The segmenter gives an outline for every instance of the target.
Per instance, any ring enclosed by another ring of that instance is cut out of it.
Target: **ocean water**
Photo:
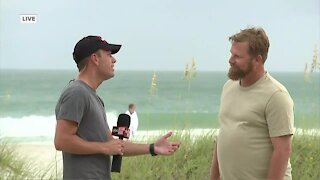
[[[183,72],[156,72],[157,86],[157,93],[154,95],[150,95],[151,80],[154,72],[150,71],[117,71],[114,78],[103,83],[97,91],[98,95],[104,100],[108,121],[111,127],[116,122],[118,114],[126,111],[129,103],[135,103],[137,112],[139,117],[139,130],[177,129],[204,128],[217,128],[217,115],[219,108],[219,104],[222,87],[227,79],[226,72],[197,72],[196,77],[190,81],[183,80]],[[70,70],[0,70],[0,136],[19,137],[30,140],[37,139],[49,139],[53,137],[54,133],[56,120],[54,114],[55,105],[63,89],[69,81],[77,76],[77,72]],[[293,72],[271,72],[269,73],[286,86],[294,101],[295,105],[295,126],[299,128],[320,128],[320,77],[319,73],[310,74],[309,82],[305,82],[303,73]]]

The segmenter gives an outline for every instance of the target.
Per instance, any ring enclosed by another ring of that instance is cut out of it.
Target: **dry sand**
[[[53,142],[52,143],[40,144],[34,144],[36,143],[30,144],[20,144],[16,145],[16,151],[31,162],[34,166],[35,169],[45,172],[49,171],[54,173],[56,172],[58,173],[62,171],[62,155],[61,151],[57,151],[54,147]]]

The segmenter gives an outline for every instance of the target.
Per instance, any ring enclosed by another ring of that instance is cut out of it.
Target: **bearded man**
[[[292,142],[292,138],[294,130],[293,124],[294,118],[294,104],[292,99],[286,88],[269,74],[264,68],[264,64],[267,58],[269,46],[269,41],[265,31],[261,28],[246,28],[228,38],[231,44],[229,64],[230,68],[228,74],[229,79],[225,84],[221,96],[219,115],[219,120],[220,130],[215,145],[211,171],[211,180],[221,179],[228,180],[280,180],[287,179],[291,180],[291,171],[290,158]]]

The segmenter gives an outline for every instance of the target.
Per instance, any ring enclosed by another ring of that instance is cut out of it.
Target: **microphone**
[[[117,136],[122,140],[123,138],[127,138],[128,140],[130,133],[129,127],[130,125],[130,116],[126,114],[120,114],[118,117],[117,126],[113,126],[112,133],[113,136]],[[121,170],[122,156],[122,155],[114,155],[113,158],[112,163],[111,172],[119,172],[119,174]]]

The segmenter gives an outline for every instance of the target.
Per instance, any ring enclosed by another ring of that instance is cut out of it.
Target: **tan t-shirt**
[[[219,116],[220,130],[217,141],[217,150],[220,174],[222,179],[227,180],[262,180],[267,178],[273,147],[271,141],[271,137],[293,134],[293,123],[294,119],[293,106],[293,102],[288,92],[285,87],[267,73],[255,83],[248,87],[241,87],[238,81],[227,81],[224,86],[221,98],[221,102]],[[291,166],[289,161],[285,179],[291,179]]]

